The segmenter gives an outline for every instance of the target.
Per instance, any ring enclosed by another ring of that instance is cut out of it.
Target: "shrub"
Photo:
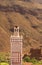
[[[39,64],[42,64],[42,60],[41,61],[40,59]]]
[[[3,62],[1,62],[0,65],[9,65],[9,63]]]
[[[26,62],[30,62],[30,60],[31,62],[30,57],[27,56],[23,58],[23,61]]]
[[[0,53],[0,62],[9,62],[9,54],[7,53]]]
[[[34,59],[36,58],[29,59],[31,58],[27,56],[29,55],[25,55],[23,58],[23,61],[26,62],[32,62],[34,64],[38,63],[38,60]]]
[[[31,61],[33,64],[37,63],[38,61],[34,58],[32,58]]]

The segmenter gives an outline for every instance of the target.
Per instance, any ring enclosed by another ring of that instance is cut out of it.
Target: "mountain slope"
[[[38,3],[42,3],[42,0],[33,0],[33,1]]]
[[[40,48],[40,46],[42,46],[42,41],[41,38],[42,38],[42,4],[32,3],[32,2],[24,2],[24,1],[14,1],[12,2],[12,1],[2,1],[2,3],[0,3],[0,51],[10,51],[10,36],[11,36],[11,34],[13,34],[13,31],[14,31],[13,29],[14,29],[14,26],[17,25],[20,27],[20,34],[22,34],[24,38],[23,40],[23,53],[27,52],[26,53],[29,52],[29,51],[31,48]],[[33,5],[31,6],[31,5]],[[1,1],[1,0],[0,0]],[[2,3],[3,3],[3,4]],[[6,48],[7,47],[7,48]],[[26,50],[27,49],[27,50]]]

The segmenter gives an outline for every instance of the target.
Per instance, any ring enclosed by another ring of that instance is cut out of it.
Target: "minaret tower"
[[[15,34],[11,35],[10,39],[11,49],[11,65],[22,65],[22,41],[23,37],[19,35],[19,28],[20,27],[16,26],[14,28],[14,33]]]

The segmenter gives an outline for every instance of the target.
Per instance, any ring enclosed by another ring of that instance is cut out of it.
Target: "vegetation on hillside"
[[[29,62],[34,64],[32,65],[41,65],[42,64],[42,60],[37,60],[34,58],[30,59],[30,57],[26,56],[23,58],[23,62]]]
[[[1,52],[0,55],[0,65],[10,65],[10,61],[11,63],[10,58],[10,54],[9,53],[5,53]],[[23,62],[24,64],[23,65],[26,63],[24,62],[31,63],[34,65],[42,65],[42,60],[39,61],[34,58],[30,59],[30,57],[26,56],[23,58]]]
[[[10,62],[10,54],[8,53],[1,52],[0,55],[0,62]]]

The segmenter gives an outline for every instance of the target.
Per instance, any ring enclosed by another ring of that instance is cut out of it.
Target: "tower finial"
[[[20,27],[16,26],[14,28],[14,36],[19,36],[19,28]]]

